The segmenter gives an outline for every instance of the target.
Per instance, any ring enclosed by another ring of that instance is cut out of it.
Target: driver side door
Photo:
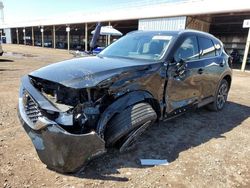
[[[188,36],[184,38],[180,44],[176,49],[173,54],[174,54],[172,58],[173,62],[169,64],[167,72],[167,83],[165,96],[166,106],[166,113],[169,114],[173,113],[177,115],[176,111],[181,112],[181,109],[199,102],[201,100],[202,90],[201,86],[203,70],[203,65],[199,58],[199,49],[197,36],[193,35],[192,36]]]

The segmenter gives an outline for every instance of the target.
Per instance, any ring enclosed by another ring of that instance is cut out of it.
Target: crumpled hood
[[[93,57],[87,57],[68,60],[53,64],[50,65],[37,70],[29,74],[31,76],[54,82],[59,83],[67,87],[76,88],[83,88],[96,86],[99,83],[115,75],[119,76],[120,74],[124,72],[141,70],[148,69],[152,63],[155,64],[155,62],[144,61],[140,60],[133,60],[121,58],[114,58],[100,57],[97,56]]]

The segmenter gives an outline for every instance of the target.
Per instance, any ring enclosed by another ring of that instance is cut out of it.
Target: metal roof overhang
[[[101,21],[101,22],[112,21],[118,21],[151,18],[165,17],[186,16],[194,15],[217,14],[226,13],[231,14],[241,12],[250,12],[250,4],[248,0],[239,0],[235,1],[221,0],[192,0],[179,3],[169,3],[158,5],[144,6],[140,8],[136,7],[127,9],[116,9],[112,11],[95,12],[90,14],[82,13],[76,13],[66,14],[49,18],[30,21],[14,23],[9,23],[1,25],[0,24],[0,28],[16,28],[36,26],[66,25],[84,23],[91,23]]]

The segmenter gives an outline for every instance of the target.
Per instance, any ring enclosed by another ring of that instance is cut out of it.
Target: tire
[[[228,95],[229,89],[229,84],[224,78],[221,82],[219,87],[217,91],[216,90],[216,94],[214,102],[210,104],[207,106],[209,110],[214,111],[221,111],[224,107],[226,103]]]
[[[119,149],[120,147],[120,152],[122,152],[128,150],[133,142],[135,141],[137,137],[143,133],[147,127],[154,123],[157,118],[157,117],[156,113],[148,103],[139,103],[125,109],[124,111],[114,116],[110,121],[107,126],[107,128],[105,132],[105,136],[106,146],[109,147],[118,146]]]

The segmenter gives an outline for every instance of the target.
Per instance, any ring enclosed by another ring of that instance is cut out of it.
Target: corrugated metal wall
[[[11,44],[12,42],[11,33],[11,29],[4,29],[4,31],[6,38],[6,42],[7,44]]]
[[[156,31],[161,30],[176,30],[185,29],[186,23],[186,16],[181,16],[183,17],[177,17],[165,18],[147,19],[141,19],[139,20],[139,24],[138,29],[141,30],[152,30]]]

